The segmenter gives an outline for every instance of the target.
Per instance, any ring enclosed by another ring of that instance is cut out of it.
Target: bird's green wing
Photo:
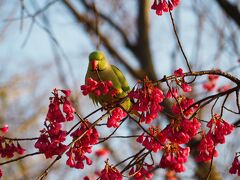
[[[123,74],[116,66],[112,65],[111,66],[114,72],[118,78],[119,82],[121,83],[122,89],[124,92],[129,92],[130,90],[130,88],[128,82]]]
[[[128,82],[123,74],[116,66],[112,65],[111,66],[112,68],[119,81],[121,85],[121,90],[122,88],[123,92],[122,94],[124,98],[130,90],[130,88]],[[127,98],[124,100],[125,101],[121,103],[121,106],[127,111],[129,111],[130,110],[132,106],[132,102],[131,102],[130,98]]]
[[[87,73],[85,77],[85,83],[87,83],[87,78],[91,78],[97,81],[101,80],[102,81],[112,81],[114,89],[118,90],[117,91],[117,93],[114,97],[109,94],[98,96],[92,93],[89,94],[89,97],[93,100],[94,104],[98,104],[104,105],[109,103],[116,102],[121,98],[125,98],[124,102],[121,103],[121,106],[128,112],[131,107],[132,103],[128,97],[126,99],[127,93],[128,91],[129,93],[130,88],[126,79],[123,74],[116,66],[112,65],[110,65],[105,57],[103,52],[97,51],[95,51],[89,55],[89,64]],[[98,72],[93,71],[93,64],[97,62],[97,66]]]

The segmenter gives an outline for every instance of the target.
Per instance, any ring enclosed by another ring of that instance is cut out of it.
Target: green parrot
[[[93,51],[89,56],[89,63],[87,73],[85,77],[85,82],[86,84],[88,78],[92,78],[96,81],[112,81],[113,85],[113,87],[117,90],[117,94],[113,97],[112,96],[107,94],[107,95],[96,96],[92,93],[88,94],[95,104],[100,104],[103,106],[107,105],[110,103],[116,102],[120,100],[122,98],[126,97],[128,92],[130,91],[130,88],[128,82],[123,74],[116,66],[109,64],[103,52],[101,51]],[[128,112],[131,108],[132,107],[132,103],[129,98],[125,98],[123,102],[120,104],[123,109]]]

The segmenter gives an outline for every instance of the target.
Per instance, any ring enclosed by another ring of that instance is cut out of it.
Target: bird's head
[[[100,71],[105,69],[107,64],[107,61],[106,61],[104,53],[101,51],[96,51],[92,52],[89,56],[89,66],[90,70],[94,71],[99,70],[100,70]]]

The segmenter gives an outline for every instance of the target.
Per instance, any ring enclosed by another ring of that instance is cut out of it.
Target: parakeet
[[[92,99],[95,104],[100,104],[103,106],[107,105],[110,103],[116,102],[120,100],[122,98],[126,97],[128,92],[130,91],[130,88],[128,82],[123,74],[116,66],[109,64],[103,52],[101,51],[93,51],[89,56],[89,63],[87,73],[85,79],[85,83],[87,83],[87,78],[91,78],[96,81],[110,81],[113,83],[113,87],[117,90],[116,96],[112,96],[108,94],[99,96],[97,96],[92,93],[89,94],[90,98]],[[132,104],[129,98],[127,97],[121,102],[121,106],[125,111],[129,111],[131,108]]]

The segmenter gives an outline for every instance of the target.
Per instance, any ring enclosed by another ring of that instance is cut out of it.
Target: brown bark
[[[237,3],[236,5],[234,5],[226,0],[216,0],[216,1],[226,14],[238,25],[239,28],[240,26],[240,13],[237,7]]]

